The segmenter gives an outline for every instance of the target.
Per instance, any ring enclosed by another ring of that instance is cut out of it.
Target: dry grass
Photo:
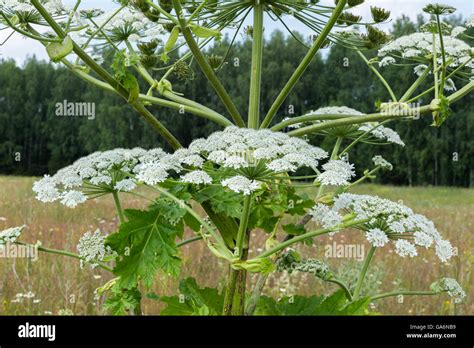
[[[402,200],[416,211],[434,220],[442,234],[458,247],[459,255],[448,264],[441,265],[432,251],[423,251],[417,259],[402,259],[388,249],[378,252],[369,271],[369,281],[364,291],[389,291],[397,288],[427,290],[432,282],[442,277],[452,277],[458,279],[468,294],[467,302],[455,307],[447,296],[404,298],[401,304],[394,298],[381,300],[374,304],[374,309],[383,314],[474,314],[472,276],[474,241],[472,237],[474,217],[474,195],[472,189],[440,188],[406,188],[385,186],[367,185],[358,188],[358,192],[375,194],[395,200]],[[104,314],[94,299],[94,290],[112,277],[104,271],[86,269],[81,270],[77,261],[64,257],[40,253],[38,261],[22,259],[0,259],[0,315],[36,314],[58,314],[60,310],[67,309],[78,315]],[[31,188],[34,178],[0,177],[0,229],[24,224],[28,225],[22,240],[34,243],[38,240],[48,247],[75,251],[75,245],[84,232],[99,228],[105,232],[113,232],[118,227],[112,197],[89,202],[72,210],[57,204],[41,204],[34,199]],[[182,277],[194,276],[201,285],[221,287],[226,271],[225,265],[213,257],[202,243],[198,242],[183,247],[183,264]],[[276,274],[269,279],[265,292],[274,296],[294,294],[327,294],[334,290],[334,286],[325,284],[308,276]],[[367,252],[368,248],[362,235],[354,231],[330,237],[318,238],[312,247],[303,247],[304,254],[323,259],[325,252],[325,246],[333,243],[363,245]],[[344,278],[350,281],[361,265],[359,261],[347,258],[329,258],[328,263]],[[159,275],[152,292],[162,295],[176,293],[178,281]],[[146,314],[159,314],[160,304],[146,298],[143,308]],[[17,293],[26,293],[32,291],[40,302],[34,303],[33,299],[24,299],[20,302],[13,302]],[[126,207],[139,207],[144,204],[134,196],[128,196],[122,204]],[[254,238],[253,253],[257,252],[266,237],[257,231]]]

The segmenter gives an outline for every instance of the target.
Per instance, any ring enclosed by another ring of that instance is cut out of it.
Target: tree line
[[[86,83],[64,68],[37,60],[33,56],[21,68],[11,60],[0,60],[0,173],[16,175],[41,175],[55,171],[92,152],[120,147],[126,148],[137,147],[149,148],[160,146],[166,148],[164,141],[131,109],[119,97]],[[474,156],[473,143],[474,114],[471,95],[453,106],[453,116],[440,128],[430,126],[430,116],[411,122],[398,121],[387,124],[398,132],[407,145],[404,149],[396,145],[383,146],[360,145],[350,157],[360,171],[369,166],[372,156],[379,153],[394,164],[394,170],[378,180],[383,183],[402,185],[436,185],[471,186],[474,178],[473,160]],[[355,52],[339,46],[333,46],[328,53],[316,57],[303,77],[279,111],[277,120],[300,115],[323,106],[349,106],[363,112],[374,112],[376,100],[388,100],[389,96],[379,81]],[[274,32],[266,39],[265,48],[261,108],[266,111],[306,52],[305,48],[293,38],[280,32]],[[249,74],[251,59],[251,40],[245,39],[236,42],[218,74],[242,114],[246,113],[248,105]],[[170,129],[185,146],[196,138],[205,136],[220,128],[208,121],[189,114],[158,107],[149,107],[154,115]],[[193,79],[185,81],[173,79],[173,90],[185,93],[186,97],[226,113],[217,97],[197,67],[193,65]],[[383,68],[384,75],[398,93],[407,89],[414,81],[413,66]],[[94,103],[94,117],[57,116],[58,103],[79,102]],[[398,36],[414,32],[422,20],[415,23],[404,16],[393,23],[392,35]],[[227,47],[226,42],[208,49],[208,56],[225,56]],[[331,140],[316,136],[312,136],[311,141],[316,145],[329,148]],[[105,54],[104,66],[112,63],[111,54]],[[427,96],[421,101],[428,104],[433,96]],[[148,88],[144,83],[140,88],[143,94]],[[369,57],[375,53],[366,52]]]

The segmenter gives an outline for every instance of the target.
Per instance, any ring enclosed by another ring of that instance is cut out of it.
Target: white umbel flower
[[[437,255],[442,262],[447,262],[454,255],[454,251],[452,246],[450,242],[446,240],[437,240],[436,243],[435,249]]]
[[[435,288],[447,292],[449,296],[453,298],[455,303],[461,303],[464,299],[466,297],[466,293],[465,292],[456,280],[452,278],[442,278],[441,280],[434,284]]]
[[[324,185],[332,185],[336,186],[347,185],[350,183],[350,179],[355,175],[354,169],[354,165],[349,163],[344,160],[331,160],[321,167],[325,170],[318,176],[317,181]]]
[[[260,188],[260,184],[255,180],[251,180],[243,176],[239,175],[224,180],[221,182],[222,186],[227,187],[231,190],[238,193],[242,193],[244,195],[249,195],[253,192]]]
[[[212,182],[212,178],[205,171],[199,170],[195,170],[197,171],[193,171],[186,174],[181,177],[181,181],[184,182],[198,185],[205,184],[211,184]]]
[[[373,229],[369,229],[366,233],[366,237],[369,242],[375,247],[382,247],[388,243],[389,239],[385,232],[378,228],[371,228]]]
[[[320,224],[326,229],[328,228],[332,228],[338,225],[342,222],[342,217],[338,212],[333,210],[326,205],[319,203],[312,208],[307,212],[312,216],[312,220]]]
[[[168,154],[161,149],[146,150],[139,148],[132,149],[118,149],[93,153],[76,161],[71,165],[60,170],[53,176],[46,175],[32,185],[37,199],[43,202],[51,202],[58,201],[69,207],[75,207],[79,204],[85,202],[88,194],[94,195],[99,192],[124,191],[130,191],[136,188],[138,180],[144,181],[149,184],[163,181],[169,176],[168,172],[176,167]],[[155,164],[160,170],[156,170]]]
[[[419,32],[400,37],[381,48],[378,53],[379,57],[384,57],[393,55],[394,57],[399,56],[419,62],[420,60],[428,62],[432,59],[428,56],[432,54],[433,42],[433,37],[434,37],[436,49],[436,54],[441,60],[441,47],[439,37],[439,35],[432,35],[431,33],[423,32]],[[462,64],[463,59],[470,56],[472,52],[471,48],[467,43],[452,36],[447,35],[443,35],[443,40],[447,59],[450,60],[450,67],[456,67]],[[474,67],[474,63],[468,63],[468,67]]]
[[[80,257],[82,258],[81,263],[81,268],[83,268],[85,263],[90,263],[92,268],[98,267],[98,262],[103,261],[106,256],[113,256],[117,254],[109,247],[104,244],[106,236],[104,235],[97,229],[94,233],[90,232],[87,232],[82,236],[77,245],[77,249]]]
[[[383,156],[377,155],[373,157],[372,160],[375,166],[379,166],[384,169],[391,170],[393,169],[393,165],[382,157]]]
[[[396,62],[395,58],[394,58],[390,56],[386,56],[388,57],[384,57],[379,63],[379,67],[384,67],[390,65],[397,63]]]
[[[400,239],[395,242],[395,249],[396,253],[402,257],[407,257],[405,256],[414,257],[418,255],[415,245],[414,245],[406,240],[402,239]]]
[[[27,226],[25,225],[22,226],[9,228],[0,232],[0,247],[2,247],[7,243],[14,243],[21,234],[22,230]]]
[[[78,205],[85,202],[87,198],[82,192],[74,190],[69,190],[71,191],[67,191],[61,195],[61,203],[66,206],[70,208],[74,208]]]
[[[129,192],[133,190],[137,187],[136,183],[131,179],[125,179],[116,183],[116,184],[114,188],[118,191]]]

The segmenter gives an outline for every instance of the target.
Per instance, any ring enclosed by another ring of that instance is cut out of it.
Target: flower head
[[[100,230],[96,230],[94,233],[90,232],[87,232],[82,236],[77,245],[77,249],[81,258],[81,269],[85,263],[90,263],[92,268],[98,267],[98,262],[102,261],[108,256],[114,256],[116,252],[113,252],[109,246],[105,246],[105,240],[106,236],[101,234]]]
[[[9,228],[0,232],[0,247],[4,246],[7,243],[14,243],[21,234],[22,230],[27,226],[25,225],[17,227]]]

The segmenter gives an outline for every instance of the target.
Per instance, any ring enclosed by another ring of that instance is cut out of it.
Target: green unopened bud
[[[372,17],[374,21],[374,22],[378,23],[386,21],[390,16],[390,14],[391,12],[382,8],[374,6],[370,6]]]
[[[372,26],[367,26],[367,34],[364,38],[368,41],[364,45],[369,49],[371,49],[379,47],[390,41],[391,37],[389,35],[382,31]]]
[[[216,55],[212,54],[207,57],[209,63],[212,68],[212,69],[216,70],[220,68],[223,63],[223,57],[221,56]]]
[[[449,5],[434,3],[436,4],[429,4],[423,8],[423,11],[429,14],[436,15],[442,15],[451,14],[455,12],[456,10],[457,9]]]
[[[339,17],[337,22],[340,25],[346,24],[348,26],[355,24],[361,21],[362,17],[360,16],[355,15],[349,12],[343,12]]]

